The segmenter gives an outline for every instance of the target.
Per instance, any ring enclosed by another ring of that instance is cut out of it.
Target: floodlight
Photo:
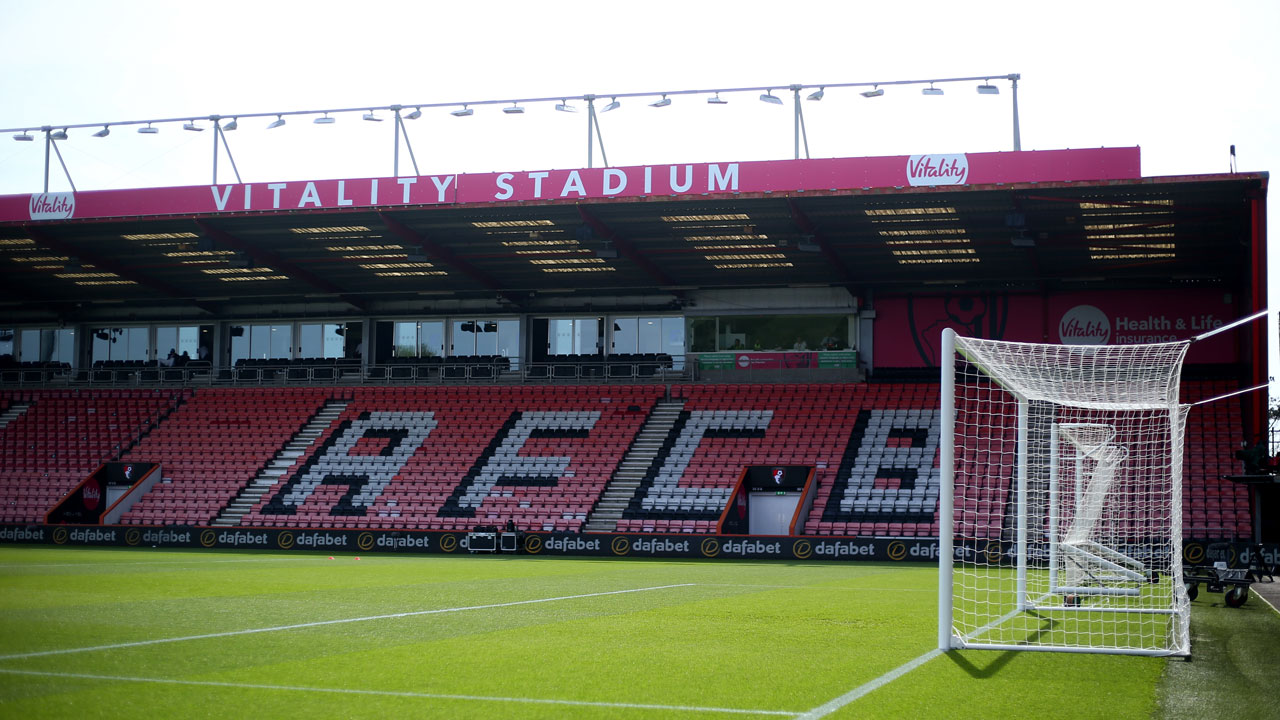
[[[282,115],[278,115],[276,120],[270,123],[267,127],[267,129],[274,129],[282,126],[286,124],[286,122],[283,118]]]
[[[235,131],[238,127],[238,119],[233,117],[233,120],[221,128],[225,131]]]
[[[100,138],[108,136],[110,133],[109,126],[104,125],[103,129],[93,134],[93,137],[97,137]]]
[[[27,131],[21,132],[23,133],[16,134],[12,136],[15,141],[27,142],[31,142],[35,138]]]
[[[65,128],[61,130],[55,130],[51,132],[49,137],[53,140],[66,140],[68,136],[67,135],[67,131]]]
[[[940,96],[944,94],[944,91],[940,88],[935,88],[931,82],[930,87],[922,89],[922,94],[928,96]]]
[[[404,116],[406,119],[415,120],[420,118],[422,114],[420,108],[421,107],[416,107],[413,111],[409,113]]]
[[[150,122],[144,127],[138,128],[137,132],[140,134],[159,134],[159,129],[152,126]]]
[[[862,92],[861,95],[866,98],[880,97],[884,95],[884,90],[876,86],[874,89]]]
[[[666,107],[670,105],[671,101],[666,94],[663,94],[661,99],[656,101],[649,104],[650,107]]]
[[[505,107],[501,110],[506,114],[523,114],[525,109],[514,102],[510,107]]]
[[[991,84],[988,82],[977,86],[977,90],[978,94],[987,94],[992,95],[999,94],[999,87]]]
[[[716,93],[712,98],[708,98],[707,101],[708,104],[715,104],[720,105],[727,104],[728,100],[721,99],[717,91]]]
[[[578,108],[568,104],[564,99],[562,102],[555,105],[555,110],[563,112],[576,113]]]
[[[781,98],[772,95],[771,90],[766,93],[759,96],[759,98],[762,102],[779,105],[783,105],[783,102]]]
[[[620,108],[620,103],[616,99],[616,97],[611,98],[611,102],[604,107],[601,112],[607,112]]]
[[[474,110],[464,105],[462,109],[451,111],[451,115],[458,117],[463,117],[470,116],[474,114]]]
[[[383,119],[375,115],[374,111],[370,109],[370,111],[362,116],[362,119],[366,121],[377,122],[381,122]]]
[[[812,93],[807,96],[807,100],[814,101],[818,101],[822,100],[825,94],[825,88],[820,88],[819,90]]]
[[[187,131],[191,131],[200,132],[204,130],[204,128],[200,126],[196,125],[194,120],[191,121],[183,125],[183,129]]]
[[[313,124],[333,124],[336,122],[336,118],[331,117],[325,112],[324,115],[313,120]]]

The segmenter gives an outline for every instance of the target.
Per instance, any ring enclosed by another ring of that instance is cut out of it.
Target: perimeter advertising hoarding
[[[948,327],[965,336],[1014,341],[1071,344],[1137,344],[1185,339],[1221,326],[1247,313],[1238,307],[1236,297],[1220,290],[1198,289],[1153,292],[1121,291],[1074,292],[1051,295],[998,293],[952,293],[944,295],[883,296],[876,301],[874,360],[875,367],[937,367],[941,331]],[[1237,336],[1227,332],[1193,345],[1186,361],[1193,363],[1233,363],[1237,361]]]
[[[699,368],[705,370],[747,370],[768,369],[857,368],[857,351],[829,351],[817,352],[793,351],[791,352],[771,352],[705,353],[698,356]]]
[[[467,554],[466,531],[323,530],[246,528],[31,525],[0,524],[0,543],[177,548],[304,550],[350,554],[376,552]],[[934,538],[864,538],[821,536],[778,537],[628,534],[522,533],[520,554],[566,556],[818,560],[844,560],[937,562],[938,540]],[[955,557],[984,555],[994,561],[1003,556],[1008,562],[1013,548],[1009,543],[978,541],[972,545],[955,547]],[[1194,565],[1205,561],[1207,546],[1222,542],[1191,538],[1184,541],[1184,563]],[[1258,545],[1243,542],[1228,542],[1230,567],[1248,566]],[[1270,543],[1262,546],[1263,559],[1269,564],[1280,563],[1280,544]]]
[[[1134,179],[1140,177],[1140,153],[1137,147],[965,154],[682,164],[585,169],[278,182],[53,193],[0,196],[0,223],[82,219],[295,212],[299,211],[433,205],[576,201],[591,199],[782,193],[919,186],[938,186]]]
[[[468,554],[467,532],[364,530],[328,530],[247,528],[99,526],[61,526],[0,524],[0,542],[73,546],[99,545],[137,547],[282,550],[312,550],[336,553],[399,552],[455,554]],[[529,555],[565,555],[611,557],[723,558],[760,559],[923,561],[936,560],[937,540],[931,539],[845,538],[823,536],[801,537],[771,537],[626,534],[522,533],[519,553]]]

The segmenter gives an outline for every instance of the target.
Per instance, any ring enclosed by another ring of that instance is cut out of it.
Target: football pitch
[[[936,567],[918,564],[627,560],[497,556],[410,556],[60,548],[0,546],[0,717],[702,718],[1103,717],[1277,717],[1269,688],[1280,667],[1280,615],[1255,596],[1241,610],[1222,607],[1221,596],[1204,595],[1192,606],[1193,662],[1140,657],[1020,652],[936,652]]]

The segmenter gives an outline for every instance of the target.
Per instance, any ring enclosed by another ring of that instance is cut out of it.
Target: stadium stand
[[[28,408],[0,430],[0,456],[4,457],[3,476],[0,485],[0,522],[41,522],[55,503],[102,463],[118,457],[157,423],[185,396],[187,391],[135,390],[80,390],[7,391],[2,394],[7,403],[26,403]]]
[[[746,384],[738,385],[689,385],[672,387],[673,395],[686,401],[680,416],[616,528],[623,532],[715,532],[721,512],[744,466],[772,464],[811,465],[821,470],[837,467],[857,416],[850,411],[868,386],[851,384],[770,385]]]
[[[339,527],[448,530],[513,522],[519,529],[579,531],[652,406],[664,390],[659,386],[467,387],[357,388],[351,391],[351,402],[308,457],[303,457],[276,491],[269,493],[241,523],[248,526]]]
[[[161,463],[161,481],[122,517],[123,524],[151,525],[204,524],[212,520],[319,408],[329,390],[273,388],[267,389],[201,389],[125,457],[133,461]]]
[[[1243,438],[1239,429],[1242,425],[1240,398],[1234,397],[1194,407],[1188,416],[1186,449],[1183,468],[1183,532],[1188,537],[1246,539],[1252,538],[1252,522],[1247,487],[1227,481],[1225,476],[1241,474],[1244,468],[1234,452],[1242,447]],[[1233,392],[1236,388],[1228,380],[1185,382],[1181,393],[1185,402],[1192,402]]]
[[[53,504],[102,462],[115,458],[160,463],[163,479],[123,517],[122,523],[136,525],[208,524],[290,441],[328,399],[348,400],[347,407],[240,522],[247,526],[461,530],[511,521],[522,530],[581,531],[666,388],[661,385],[286,387],[288,386],[185,389],[37,390],[0,392],[0,415],[13,415],[0,432],[4,460],[0,522],[40,522]],[[618,532],[713,533],[742,468],[749,465],[806,465],[814,467],[819,490],[800,532],[811,535],[931,536],[937,534],[937,383],[887,382],[826,384],[678,384],[670,387],[670,400],[682,406],[615,527]],[[1248,491],[1224,478],[1240,472],[1241,403],[1234,398],[1197,407],[1189,415],[1184,470],[1184,534],[1190,537],[1247,539],[1252,535]],[[1010,464],[999,461],[1014,445],[1014,429],[1008,428],[1003,440],[988,447],[957,447],[957,461],[984,465],[998,482],[955,512],[979,536],[998,536],[1011,494]],[[1184,382],[1187,402],[1230,392],[1230,381]]]

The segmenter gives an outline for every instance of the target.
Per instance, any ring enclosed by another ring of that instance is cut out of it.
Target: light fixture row
[[[780,106],[784,104],[783,98],[773,94],[773,89],[769,89],[758,97],[764,103]],[[976,87],[977,94],[996,95],[1000,93],[999,87],[990,83],[989,79]],[[467,117],[475,114],[469,103],[464,103],[461,107],[450,111],[451,116]],[[671,106],[672,100],[667,93],[660,93],[660,99],[647,103],[651,107],[659,108]],[[558,112],[575,113],[579,110],[564,98],[553,107]],[[884,97],[885,89],[875,84],[872,89],[860,92],[864,98]],[[314,124],[334,124],[337,120],[329,114],[337,111],[324,111],[320,116],[313,119]],[[943,89],[935,86],[934,82],[929,82],[928,87],[922,88],[921,93],[926,96],[940,96],[944,94]],[[52,130],[45,128],[51,140],[64,140],[68,139],[67,128]],[[517,101],[511,101],[511,105],[502,108],[503,114],[524,114],[525,110]],[[183,130],[202,133],[206,128],[197,124],[197,119],[193,118],[182,124]],[[35,140],[31,130],[25,130],[12,135],[14,141],[29,142]],[[720,91],[713,91],[713,95],[705,100],[709,105],[726,105],[729,101],[721,98]],[[151,121],[136,130],[141,134],[158,134],[159,130],[153,123],[162,121]],[[616,96],[610,96],[610,102],[602,108],[600,112],[609,112],[618,109],[621,105]],[[821,101],[825,95],[825,85],[806,96],[808,101]],[[385,119],[371,109],[362,115],[363,121],[380,122]],[[267,125],[267,129],[279,128],[287,124],[283,114],[277,114],[276,119]],[[415,121],[423,116],[419,105],[401,117]],[[235,131],[238,127],[238,117],[232,117],[229,123],[218,126],[224,131]],[[104,124],[101,130],[91,135],[100,138],[110,135],[110,124]],[[390,109],[398,111],[401,106],[394,106]],[[215,123],[221,118],[211,116]]]

